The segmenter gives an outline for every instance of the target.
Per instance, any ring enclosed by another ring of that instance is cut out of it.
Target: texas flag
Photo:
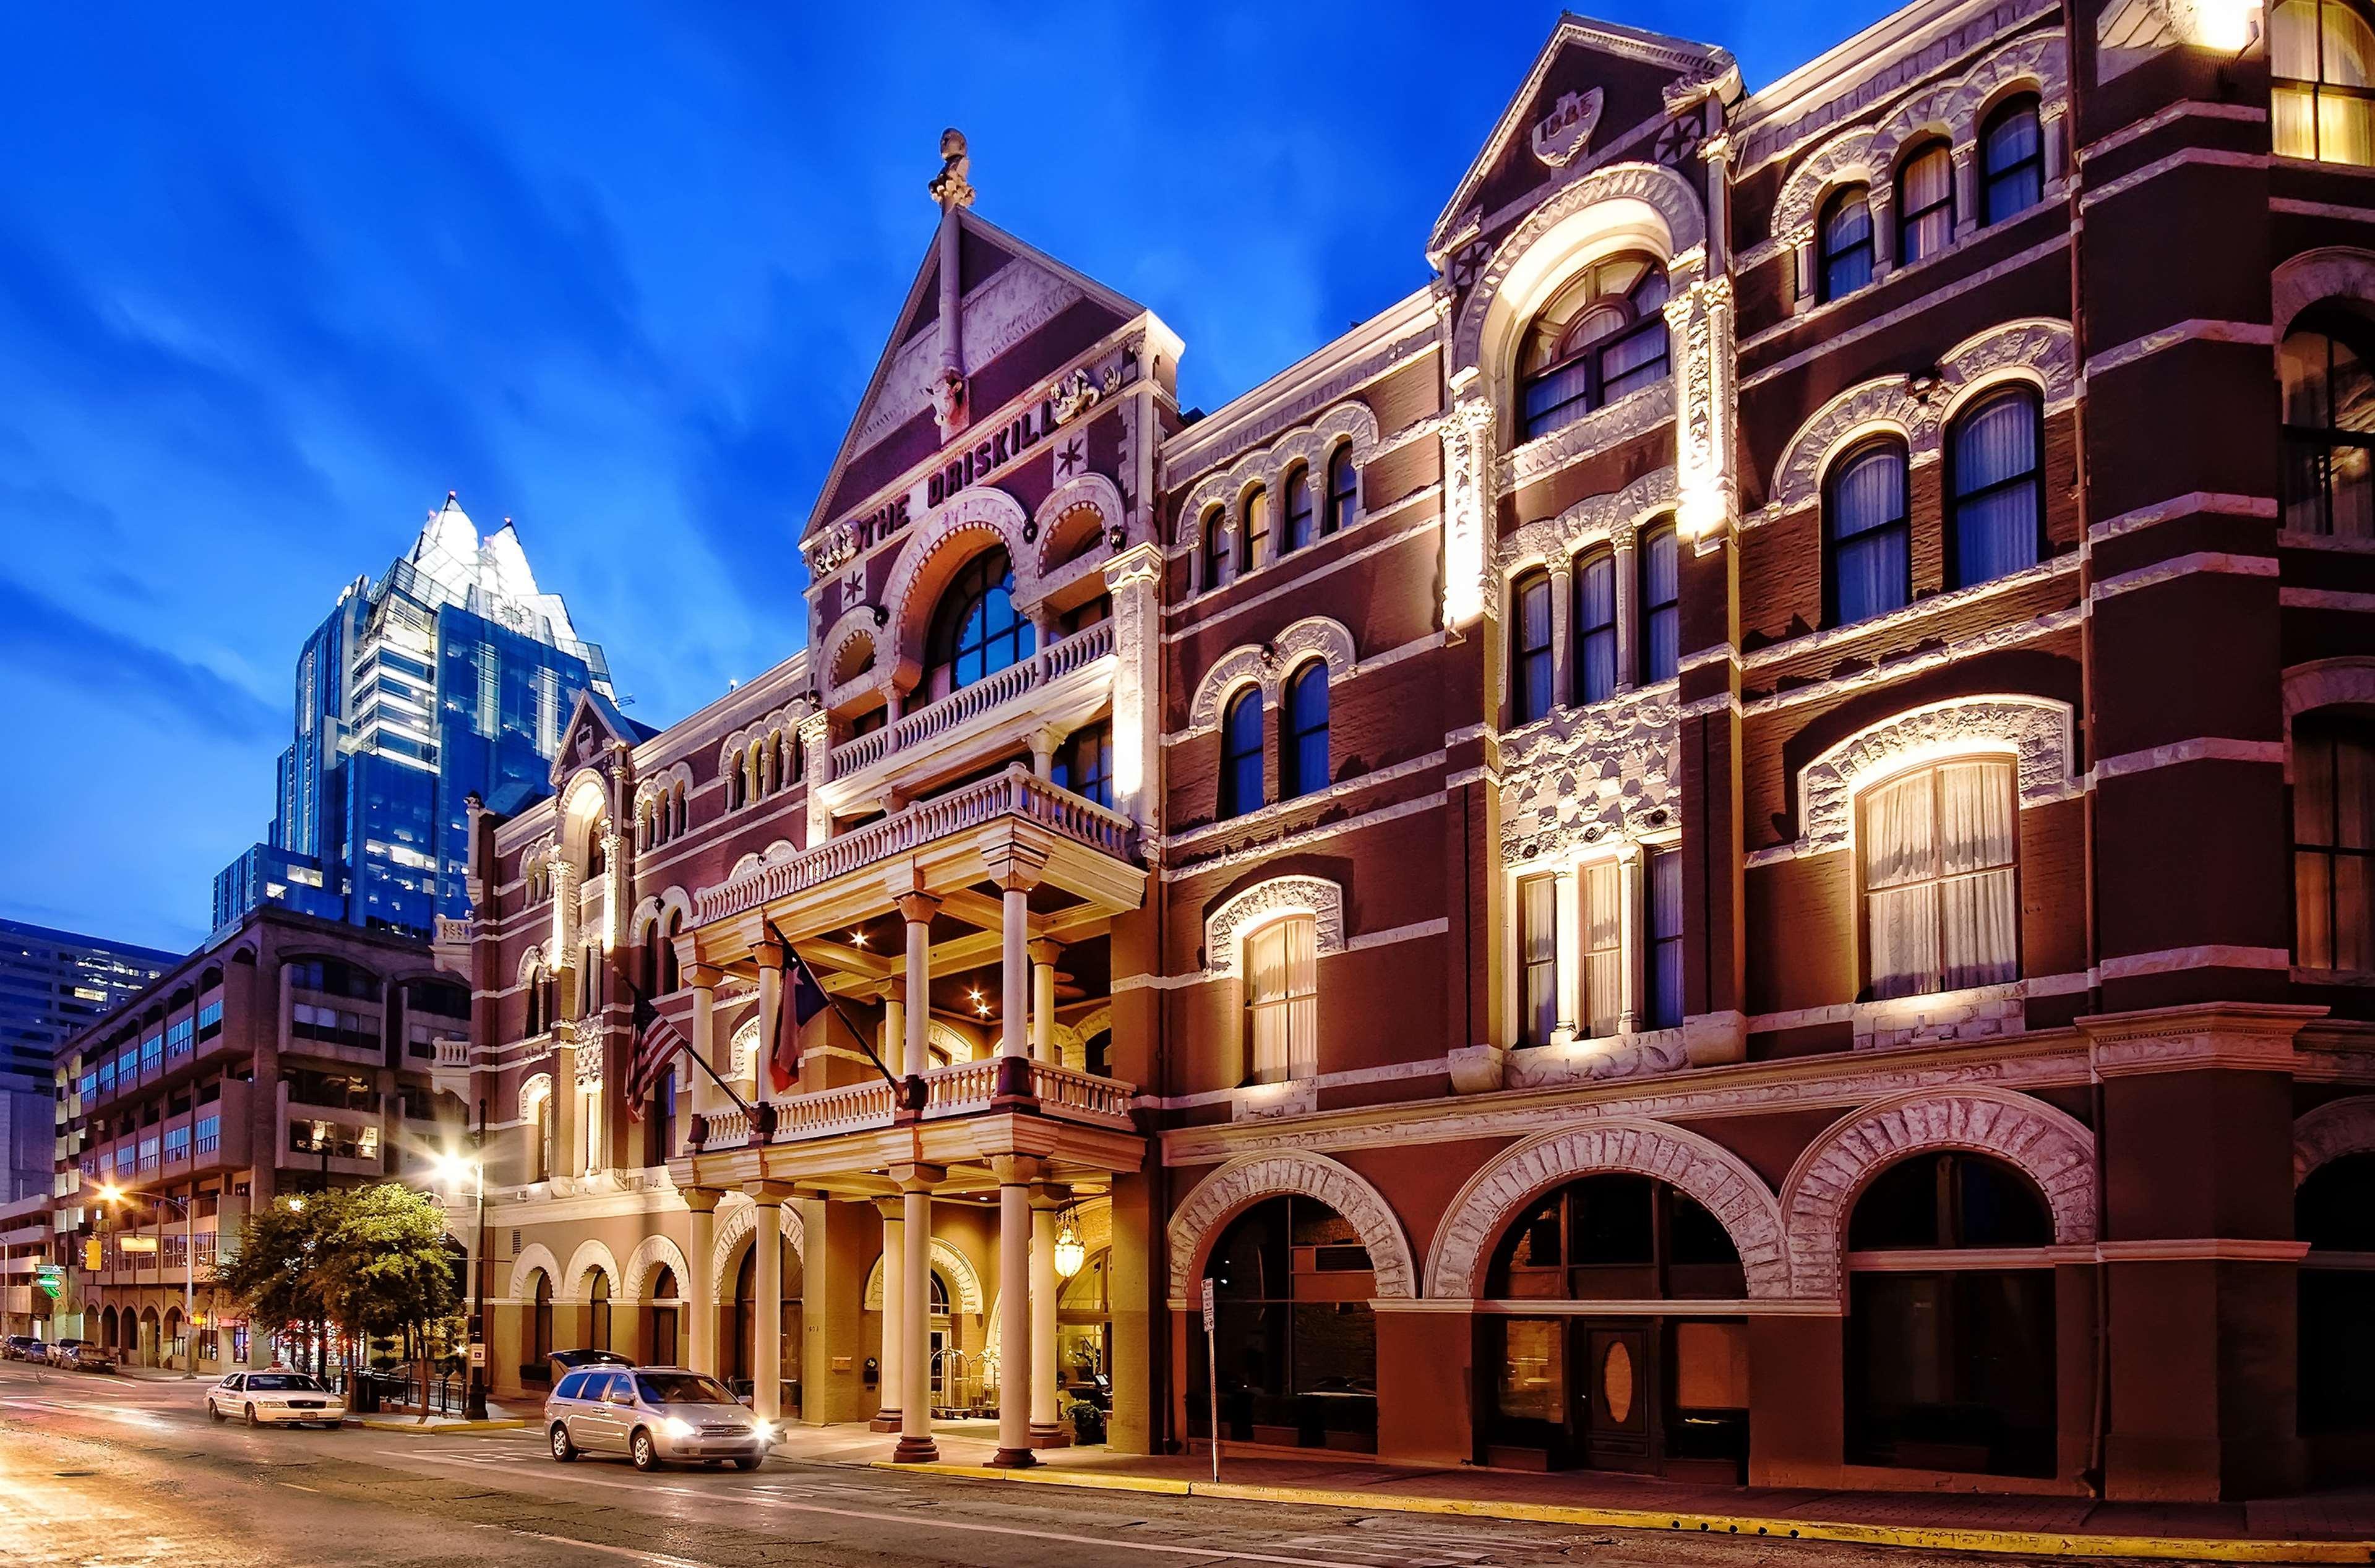
[[[789,1006],[779,1008],[768,1074],[773,1090],[778,1095],[787,1091],[798,1078],[801,1054],[800,1036],[806,1025],[831,1005],[829,997],[806,962],[791,950]]]

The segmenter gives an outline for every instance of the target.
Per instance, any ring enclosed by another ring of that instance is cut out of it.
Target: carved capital
[[[909,925],[928,925],[940,907],[943,901],[935,895],[919,891],[911,891],[895,896],[893,905]]]
[[[714,991],[725,980],[725,973],[720,967],[703,962],[694,962],[682,966],[681,973],[685,984],[697,991]]]
[[[888,1173],[903,1193],[923,1192],[928,1194],[935,1190],[945,1178],[945,1168],[939,1166],[921,1163],[896,1164],[889,1168]]]

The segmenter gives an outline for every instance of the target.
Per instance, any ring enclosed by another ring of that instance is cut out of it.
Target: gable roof
[[[914,280],[894,318],[895,324],[849,422],[843,440],[821,486],[802,538],[811,536],[841,509],[838,491],[854,457],[872,443],[861,444],[859,437],[870,423],[900,351],[922,331],[925,314],[937,315],[939,242],[937,225]],[[1024,264],[1077,289],[1081,295],[1127,320],[1145,312],[1145,307],[977,216],[970,206],[956,210],[961,242],[967,236],[1014,263]],[[968,355],[967,376],[978,375],[984,365]]]
[[[590,688],[582,690],[551,764],[550,780],[556,789],[573,772],[595,761],[606,745],[614,741],[630,748],[657,734],[657,730],[627,717],[610,698]]]
[[[1433,227],[1427,247],[1431,255],[1446,249],[1484,180],[1500,160],[1514,137],[1534,118],[1533,104],[1554,61],[1565,48],[1575,46],[1671,69],[1685,79],[1714,81],[1738,67],[1729,50],[1564,12],[1537,56],[1528,74],[1496,122],[1494,130],[1460,180]]]

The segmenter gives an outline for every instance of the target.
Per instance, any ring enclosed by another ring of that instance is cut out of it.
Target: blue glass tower
[[[510,523],[483,538],[452,495],[378,582],[358,578],[307,642],[296,666],[294,738],[278,762],[276,812],[267,835],[216,877],[213,916],[219,929],[266,901],[366,927],[429,936],[436,916],[466,917],[467,797],[474,792],[497,811],[512,812],[549,788],[549,770],[579,691],[588,688],[614,698],[601,650],[578,639],[561,597],[539,591]]]

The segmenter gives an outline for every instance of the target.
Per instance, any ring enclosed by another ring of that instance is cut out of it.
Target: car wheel
[[[661,1462],[655,1442],[648,1430],[638,1428],[631,1439],[631,1455],[635,1469],[649,1472],[661,1468]]]
[[[244,1422],[251,1430],[260,1426],[255,1407],[251,1403],[244,1408]]]
[[[736,1456],[732,1461],[736,1468],[746,1472],[757,1469],[762,1462],[762,1456]]]
[[[556,1421],[550,1429],[549,1444],[552,1456],[557,1462],[573,1462],[578,1456],[579,1451],[570,1437],[564,1423]]]
[[[207,1413],[211,1421],[219,1423],[226,1420],[219,1407],[213,1398],[209,1397],[207,1401]]]

